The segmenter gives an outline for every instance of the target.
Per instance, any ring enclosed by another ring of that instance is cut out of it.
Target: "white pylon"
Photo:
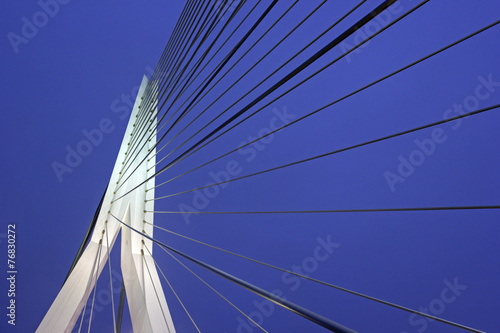
[[[135,123],[140,120],[156,125],[155,109],[148,115],[141,113],[151,111],[145,106],[139,107],[149,81],[144,75],[129,121],[97,220],[90,242],[77,263],[36,331],[38,333],[71,333],[79,317],[96,282],[108,259],[108,252],[105,229],[108,233],[109,249],[110,252],[120,230],[122,230],[121,266],[130,314],[134,332],[145,333],[169,332],[174,333],[175,330],[154,261],[149,252],[153,252],[152,242],[126,227],[122,226],[110,213],[137,230],[146,232],[149,236],[153,237],[153,226],[144,222],[154,223],[153,214],[147,211],[154,211],[154,201],[145,201],[154,198],[154,189],[146,192],[146,189],[154,187],[154,178],[121,199],[115,199],[126,193],[155,173],[155,150],[150,154],[151,158],[139,164],[156,142],[156,131],[149,129],[146,136]],[[129,147],[136,146],[138,141],[139,145],[135,152],[128,151]],[[150,85],[153,95],[157,87]],[[132,163],[131,154],[138,155]],[[124,166],[128,167],[127,172],[122,174]],[[155,103],[157,98],[151,98],[151,103]],[[138,166],[137,170],[127,179],[130,174]],[[101,246],[100,256],[96,255]],[[145,142],[144,148],[139,150]]]

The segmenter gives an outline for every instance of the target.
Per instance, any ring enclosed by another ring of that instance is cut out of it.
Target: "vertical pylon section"
[[[126,227],[122,229],[122,269],[129,308],[131,315],[134,332],[175,332],[175,330],[152,255],[153,247],[152,242]],[[154,156],[156,140],[156,109],[145,108],[142,114],[137,118],[142,120],[142,125],[136,129],[131,138],[135,145],[145,148],[135,152],[137,156],[134,161],[129,162],[129,171],[137,169],[125,182],[117,192],[115,196],[119,197],[147,179],[155,173],[155,166],[156,160]],[[154,201],[146,201],[154,197],[154,178],[118,201],[124,200],[135,204],[130,204],[124,222],[137,230],[145,232],[152,237],[153,233],[153,227],[145,222],[153,223]],[[152,93],[157,90],[151,85]],[[148,151],[152,152],[147,156]],[[143,126],[147,128],[142,130]],[[145,158],[145,162],[141,163]]]
[[[120,223],[110,216],[110,213],[136,229],[145,231],[148,235],[153,236],[153,227],[143,221],[153,223],[154,201],[145,201],[154,198],[154,189],[145,191],[154,186],[154,178],[131,193],[118,200],[114,200],[154,174],[156,160],[152,152],[146,162],[140,163],[156,143],[156,110],[140,104],[145,98],[145,91],[149,81],[144,75],[129,121],[110,180],[91,240],[36,331],[38,333],[71,333],[101,272],[106,265],[108,250],[104,233],[107,229],[110,252],[121,228],[122,229],[122,251],[121,266],[134,332],[168,332],[173,333],[175,330],[154,261],[151,255],[153,251],[152,242],[143,237],[127,228],[122,228]],[[152,81],[149,87],[151,105],[156,103],[155,88]],[[100,261],[97,254],[100,248]]]

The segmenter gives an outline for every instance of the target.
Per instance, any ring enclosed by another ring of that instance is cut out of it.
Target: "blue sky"
[[[2,111],[0,193],[2,262],[7,261],[7,225],[16,224],[17,278],[16,282],[17,326],[10,326],[2,313],[1,332],[33,332],[57,295],[109,179],[128,120],[124,116],[143,75],[151,76],[184,5],[184,1],[118,2],[85,3],[75,0],[66,3],[50,1],[11,2],[2,4],[1,43]],[[494,210],[467,211],[256,215],[155,215],[156,224],[182,234],[289,270],[300,269],[312,277],[492,333],[500,324],[497,313],[500,290],[497,281],[500,273],[498,212]],[[498,204],[498,136],[499,110],[492,111],[251,178],[212,188],[213,192],[192,192],[156,201],[156,209],[177,211],[186,207],[200,211],[250,211],[492,205]],[[499,25],[479,35],[267,138],[157,189],[157,197],[204,186],[230,169],[238,177],[437,121],[461,112],[483,108],[500,103]],[[158,181],[165,181],[252,140],[273,128],[294,120],[498,20],[500,11],[498,1],[432,0],[358,49],[231,131],[158,177]],[[155,238],[237,276],[361,332],[456,332],[460,330],[308,282],[232,257],[157,230]],[[243,317],[157,247],[154,254],[202,332],[258,332]],[[177,145],[248,90],[359,2],[330,0],[190,128],[172,143]],[[271,307],[257,296],[191,264],[187,265],[248,314],[252,313],[269,332],[321,332],[326,331],[285,310]],[[321,2],[317,1],[299,2],[262,41],[194,110],[202,110]],[[421,2],[414,0],[401,0],[375,24],[348,39],[276,91],[275,97]],[[243,106],[380,3],[370,0],[237,106]],[[65,163],[67,153],[86,139],[85,132],[99,127],[102,121],[110,123],[109,131],[70,172],[58,176],[53,167],[54,162]],[[97,287],[102,296],[93,326],[95,332],[111,331],[111,307],[104,295],[110,278],[104,274]],[[163,286],[178,332],[196,332],[165,282]],[[281,0],[243,45],[245,51],[293,2]],[[111,262],[119,282],[119,247],[113,251]],[[6,312],[8,283],[3,279],[0,303]],[[270,1],[260,3],[249,19],[254,22]],[[247,1],[237,19],[252,8],[255,1]],[[129,319],[125,319],[122,332],[131,332]],[[3,276],[7,276],[7,265],[2,264]]]

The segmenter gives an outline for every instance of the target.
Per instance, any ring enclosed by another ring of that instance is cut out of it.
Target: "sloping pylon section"
[[[114,202],[113,201],[155,173],[155,156],[139,164],[156,142],[156,131],[149,129],[146,136],[140,130],[144,121],[152,124],[151,129],[156,126],[156,109],[150,109],[146,106],[140,107],[149,80],[144,75],[132,110],[128,124],[97,220],[95,228],[89,243],[37,329],[36,333],[68,333],[72,332],[83,309],[108,259],[108,251],[105,232],[107,229],[110,252],[122,226],[110,213],[119,218],[125,223],[139,230],[144,230],[148,235],[153,236],[153,226],[143,222],[153,223],[153,213],[145,213],[154,210],[154,201],[145,202],[146,199],[154,198],[154,189],[146,192],[146,188],[154,188],[154,178],[124,197]],[[121,265],[134,332],[147,333],[165,332],[174,333],[175,329],[164,294],[154,261],[149,252],[153,252],[152,242],[124,227],[122,231]],[[135,151],[132,155],[138,154],[134,161],[128,148],[139,144],[139,148],[146,143],[143,149]],[[157,89],[150,84],[148,93],[153,94]],[[151,103],[155,103],[157,98],[151,98]],[[128,177],[137,166],[137,170]],[[128,167],[127,173],[123,170]]]

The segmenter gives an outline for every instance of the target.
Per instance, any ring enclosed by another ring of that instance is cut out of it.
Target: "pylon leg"
[[[154,187],[154,179],[128,195],[114,202],[112,201],[128,191],[154,173],[155,157],[147,163],[138,164],[156,142],[156,133],[152,131],[147,133],[151,138],[129,169],[128,174],[138,165],[137,171],[127,180],[120,173],[124,164],[130,141],[137,133],[134,124],[139,117],[141,99],[148,84],[148,80],[144,75],[118,155],[91,240],[36,331],[38,333],[71,333],[98,278],[108,259],[108,250],[105,237],[99,246],[104,229],[108,231],[109,251],[111,251],[121,227],[120,223],[110,216],[109,212],[139,230],[144,230],[152,237],[154,228],[142,221],[153,223],[153,214],[144,211],[154,211],[154,201],[145,202],[146,199],[154,198],[154,189],[146,192],[146,188]],[[128,228],[123,228],[122,233],[122,254],[121,265],[134,331],[143,333],[154,332],[176,332],[173,323],[154,262],[149,252],[143,249],[144,244],[153,253],[152,241],[142,240],[142,236],[136,233],[132,234]],[[100,260],[96,260],[99,247],[102,246]],[[156,119],[151,112],[151,119],[154,126]],[[118,182],[123,185],[117,190]]]

